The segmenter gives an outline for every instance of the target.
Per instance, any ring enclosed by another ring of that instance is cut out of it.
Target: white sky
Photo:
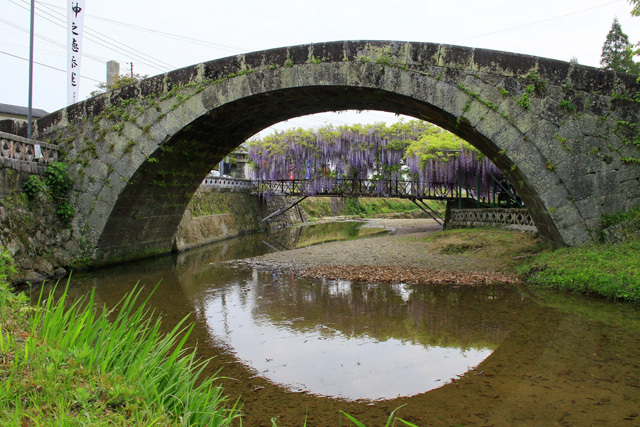
[[[566,60],[576,57],[581,64],[599,66],[601,49],[614,17],[618,17],[623,30],[633,43],[640,40],[640,18],[630,17],[631,7],[626,0],[362,0],[270,0],[226,1],[196,0],[186,1],[86,0],[85,32],[80,87],[81,99],[86,98],[98,82],[106,80],[106,62],[113,59],[121,63],[121,74],[133,63],[135,73],[152,75],[210,60],[257,50],[316,42],[343,40],[393,40],[444,43],[501,50]],[[34,61],[60,70],[35,64],[33,106],[52,112],[64,107],[66,101],[66,62],[66,0],[36,1]],[[0,103],[28,106],[29,0],[0,0]],[[376,121],[394,122],[398,118],[385,112],[325,114],[291,120],[276,127],[317,127],[328,121],[338,124],[368,123]]]

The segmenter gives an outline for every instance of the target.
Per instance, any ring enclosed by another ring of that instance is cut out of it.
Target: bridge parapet
[[[43,173],[47,165],[58,160],[58,148],[54,145],[2,132],[0,132],[0,166],[7,167],[22,171],[34,173]]]

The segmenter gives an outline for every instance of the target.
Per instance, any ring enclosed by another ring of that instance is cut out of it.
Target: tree
[[[620,24],[616,16],[613,21],[612,26],[607,36],[602,49],[601,62],[601,67],[606,70],[611,70],[639,75],[640,73],[640,64],[635,63],[633,59],[634,53],[630,42],[627,35],[622,30]]]
[[[116,89],[138,81],[144,79],[148,77],[148,75],[141,75],[136,73],[133,76],[125,74],[115,76],[111,84],[107,85],[104,81],[95,86],[99,89],[90,92],[90,97],[96,96],[102,93]]]
[[[633,16],[640,16],[640,0],[629,0],[629,2],[633,7],[631,14]]]

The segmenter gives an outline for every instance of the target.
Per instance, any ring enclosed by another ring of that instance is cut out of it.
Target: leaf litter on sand
[[[332,265],[330,266],[319,266],[302,268],[297,272],[306,277],[347,280],[351,281],[388,284],[393,283],[401,283],[421,285],[433,284],[478,285],[495,283],[516,284],[521,283],[517,276],[498,272],[477,272],[447,271],[423,268],[399,266],[374,266]]]

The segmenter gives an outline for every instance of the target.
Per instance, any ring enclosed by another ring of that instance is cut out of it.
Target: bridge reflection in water
[[[391,410],[403,406],[398,415],[418,425],[461,423],[467,425],[547,425],[561,418],[574,425],[590,425],[594,419],[605,418],[617,425],[637,412],[640,377],[640,316],[634,307],[576,296],[540,292],[538,296],[511,286],[456,287],[446,286],[381,286],[340,282],[312,282],[278,271],[261,271],[230,265],[224,262],[269,251],[259,234],[221,242],[172,257],[157,258],[73,277],[70,294],[86,294],[95,289],[97,304],[112,307],[138,282],[145,286],[144,297],[160,282],[149,302],[169,330],[188,313],[195,326],[189,345],[197,345],[199,356],[212,359],[207,375],[221,375],[226,395],[244,402],[244,425],[269,425],[273,416],[283,425],[340,425],[340,410],[355,415],[366,425],[384,425]],[[316,397],[305,374],[314,375],[314,363],[320,372],[342,369],[345,361],[352,373],[372,377],[396,369],[397,376],[388,375],[385,384],[368,383],[383,393],[388,387],[425,381],[424,390],[443,384],[431,392],[374,403]],[[457,357],[460,371],[473,364],[491,350],[491,354],[474,369],[447,385],[445,371],[437,378],[424,373],[421,368],[449,362],[449,354],[472,355],[474,360]],[[296,374],[296,383],[286,387],[268,379],[286,367]],[[275,351],[301,356],[288,367]],[[369,355],[376,354],[380,363],[374,370]],[[416,371],[405,370],[397,361],[412,365]],[[346,348],[338,355],[326,354],[341,346]],[[297,392],[303,383],[312,393]],[[256,366],[247,365],[245,358],[256,362]],[[274,331],[270,336],[260,335],[264,331]],[[305,354],[305,346],[316,349]],[[439,349],[430,355],[430,348]]]
[[[374,400],[414,395],[440,387],[483,361],[512,332],[512,327],[495,316],[507,298],[513,308],[522,304],[520,296],[509,288],[495,287],[446,289],[441,287],[420,287],[401,284],[383,286],[336,281],[325,282],[298,277],[295,273],[230,265],[225,261],[270,251],[264,243],[270,237],[255,235],[218,243],[172,257],[131,264],[74,277],[72,292],[84,292],[96,286],[96,300],[109,306],[116,304],[125,292],[139,282],[149,289],[161,282],[150,301],[165,320],[178,319],[193,311],[197,325],[194,331],[201,352],[216,354],[226,351],[250,370],[241,375],[234,371],[233,377],[257,375],[284,390],[354,400]],[[305,231],[288,235],[295,240],[305,240]],[[354,223],[344,223],[348,235]],[[227,365],[222,375],[229,375]]]
[[[446,302],[447,298],[437,291],[402,285],[394,286],[363,285],[340,281],[328,283],[312,282],[289,275],[273,277],[273,273],[255,272],[240,273],[235,281],[194,296],[201,308],[198,313],[205,320],[214,341],[230,348],[238,359],[250,366],[261,376],[292,391],[356,400],[362,399],[373,400],[415,395],[441,386],[482,362],[509,332],[511,328],[498,328],[496,323],[467,324],[460,312],[468,304],[474,304],[479,296],[477,290],[459,289],[453,301]],[[494,290],[484,288],[480,293],[492,295]]]

